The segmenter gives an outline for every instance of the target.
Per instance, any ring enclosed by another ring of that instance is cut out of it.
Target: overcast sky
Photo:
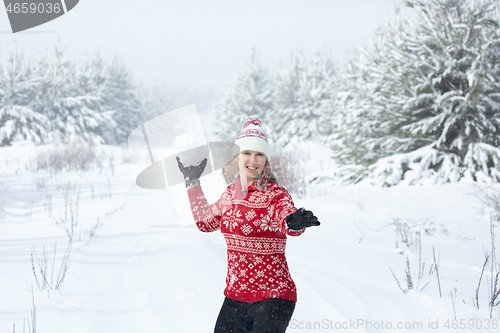
[[[368,42],[378,24],[394,16],[396,0],[255,0],[249,1],[227,0],[180,0],[174,1],[158,0],[133,1],[129,0],[81,0],[75,8],[61,17],[45,24],[17,34],[12,34],[6,11],[0,11],[0,59],[4,61],[15,42],[26,53],[32,53],[51,46],[60,38],[68,57],[75,57],[81,53],[98,51],[106,55],[117,55],[130,66],[137,81],[201,88],[207,87],[219,91],[230,83],[234,73],[239,72],[252,47],[258,50],[263,63],[274,73],[287,60],[292,51],[300,49],[309,55],[313,50],[328,48],[336,58]]]

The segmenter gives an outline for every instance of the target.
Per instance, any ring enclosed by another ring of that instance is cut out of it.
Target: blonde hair
[[[255,186],[260,190],[265,192],[268,184],[271,182],[279,184],[278,180],[272,171],[270,163],[266,155],[266,161],[263,170],[258,177],[254,182]],[[228,185],[234,184],[240,175],[238,164],[240,154],[236,154],[231,161],[226,164],[222,169],[222,175],[224,179]]]

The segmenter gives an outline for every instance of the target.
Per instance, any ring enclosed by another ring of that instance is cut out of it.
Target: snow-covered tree
[[[210,111],[212,105],[212,101],[217,98],[215,92],[208,87],[201,89],[179,85],[156,84],[140,85],[138,88],[138,94],[143,112],[143,120],[148,120],[162,114],[188,105],[195,104],[199,115]]]
[[[306,57],[303,52],[298,51],[291,54],[288,64],[278,72],[273,83],[274,87],[273,92],[273,101],[274,117],[284,120],[282,121],[276,121],[275,129],[283,140],[286,122],[285,119],[289,120],[297,109],[300,102],[301,87],[306,69]]]
[[[28,140],[36,143],[51,142],[67,142],[77,139],[83,139],[114,144],[124,142],[130,131],[142,121],[140,102],[128,70],[119,60],[105,61],[100,55],[96,54],[73,61],[65,60],[60,45],[57,45],[53,54],[46,52],[35,58],[24,58],[16,51],[11,55],[0,76],[0,145],[7,145],[17,140]]]
[[[399,99],[404,98],[406,84],[400,80],[406,78],[404,61],[398,57],[394,57],[394,50],[398,44],[394,41],[395,33],[401,32],[400,27],[405,27],[409,22],[399,21],[395,23],[390,22],[377,30],[370,49],[366,50],[361,49],[356,57],[342,61],[337,76],[338,84],[334,110],[331,120],[333,129],[331,139],[336,158],[343,163],[361,164],[368,165],[375,162],[380,158],[399,152],[385,149],[384,142],[390,142],[395,136],[395,125],[391,118],[400,111]]]
[[[36,96],[36,92],[39,85],[39,79],[32,76],[31,70],[29,64],[23,56],[15,49],[0,73],[0,145],[9,145],[13,141],[26,140],[38,143],[42,142],[46,134],[46,128],[49,118],[33,109],[31,104]]]
[[[31,66],[33,73],[40,83],[36,92],[36,97],[32,103],[32,107],[38,112],[45,115],[49,120],[47,141],[66,142],[80,138],[102,142],[105,141],[93,131],[104,122],[107,117],[99,111],[97,106],[100,99],[95,93],[94,89],[100,89],[94,84],[90,90],[81,90],[78,68],[75,64],[63,59],[62,52],[57,47],[53,56],[47,54],[33,61]]]
[[[257,52],[253,49],[241,73],[235,77],[234,83],[230,87],[224,91],[223,95],[215,106],[213,111],[214,125],[215,130],[214,134],[222,140],[234,141],[239,132],[246,117],[251,115],[256,114],[263,120],[263,125],[266,129],[270,129],[271,121],[273,116],[269,114],[272,107],[272,87],[268,72],[261,64]],[[273,132],[268,130],[269,134]]]
[[[193,103],[188,100],[185,100],[181,97],[186,93],[181,89],[175,89],[158,84],[154,85],[145,85],[141,84],[138,91],[139,97],[143,111],[143,120],[148,120],[167,112]]]
[[[102,85],[102,91],[98,92],[101,99],[99,103],[99,110],[101,114],[110,114],[113,118],[108,120],[99,128],[100,134],[108,143],[121,143],[126,141],[130,132],[140,124],[144,120],[144,115],[136,86],[134,84],[130,72],[126,67],[119,59],[115,58],[105,66],[105,80]]]
[[[278,74],[274,82],[273,126],[281,146],[306,140],[317,139],[330,131],[328,118],[332,111],[333,106],[332,99],[335,89],[335,72],[333,62],[327,52],[315,52],[308,62],[305,56],[301,51],[292,54],[290,62]]]
[[[332,136],[337,157],[345,162],[369,165],[380,159],[379,166],[372,166],[371,170],[381,170],[396,183],[404,179],[407,171],[416,179],[426,170],[446,181],[455,181],[465,177],[477,180],[500,181],[500,107],[500,42],[498,12],[491,1],[485,0],[470,1],[464,0],[404,0],[405,4],[417,12],[416,22],[401,16],[398,21],[390,23],[379,29],[371,47],[361,52],[359,58],[345,66],[340,75],[339,94],[336,110],[338,131]],[[398,180],[392,177],[399,172]],[[394,154],[409,154],[404,157]]]

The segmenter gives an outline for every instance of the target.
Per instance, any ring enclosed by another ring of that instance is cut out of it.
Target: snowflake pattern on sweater
[[[291,197],[284,187],[270,182],[265,191],[261,191],[252,184],[242,195],[240,182],[236,181],[236,185],[229,185],[218,201],[210,206],[207,201],[200,185],[196,185],[188,190],[193,216],[200,231],[205,232],[212,232],[220,229],[226,241],[227,246],[228,266],[224,295],[229,298],[245,302],[257,302],[272,298],[280,298],[297,302],[296,286],[291,277],[285,256],[286,236],[299,236],[306,230],[292,231],[286,228],[285,217],[297,210],[294,205]]]

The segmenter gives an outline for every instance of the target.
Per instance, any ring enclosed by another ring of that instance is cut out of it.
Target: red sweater
[[[285,223],[285,217],[296,211],[291,197],[285,188],[275,183],[270,183],[264,193],[253,185],[249,186],[248,191],[244,196],[239,194],[239,189],[235,189],[235,185],[228,186],[218,201],[213,204],[209,205],[200,186],[194,186],[188,190],[193,216],[200,231],[205,232],[212,232],[220,229],[227,243],[228,263],[228,270],[224,295],[231,299],[246,302],[256,302],[274,298],[279,298],[297,302],[296,288],[289,271],[285,255],[286,235],[295,236],[301,235],[305,230],[297,231],[288,230]],[[241,188],[240,182],[236,181],[236,186]]]

